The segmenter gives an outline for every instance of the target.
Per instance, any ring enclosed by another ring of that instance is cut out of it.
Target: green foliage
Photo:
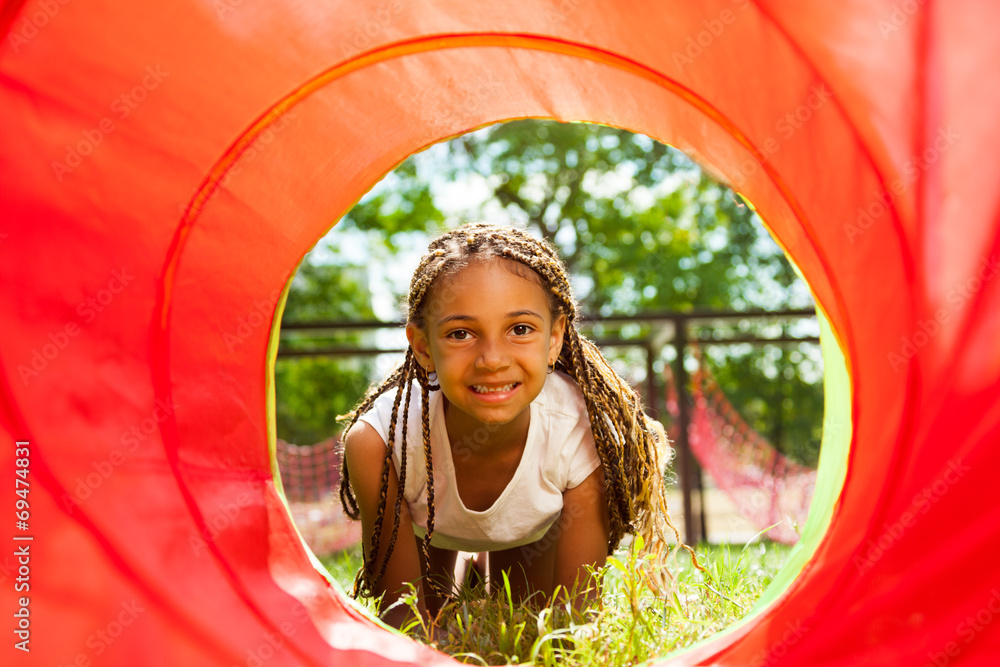
[[[513,600],[506,586],[488,596],[481,587],[463,591],[454,602],[444,608],[434,624],[415,621],[406,629],[414,638],[431,644],[469,664],[595,665],[633,665],[652,660],[711,636],[745,615],[787,560],[789,547],[768,543],[751,543],[737,551],[728,546],[702,548],[697,555],[707,574],[694,568],[688,558],[678,558],[676,589],[661,598],[644,586],[640,570],[644,562],[629,548],[620,549],[597,574],[602,587],[601,602],[577,611],[565,603],[524,604]],[[350,558],[360,567],[360,549],[347,555],[341,554],[330,559],[330,565],[343,574],[339,579],[347,589],[353,579]],[[416,608],[417,598],[411,594],[402,602]]]
[[[435,203],[430,184],[423,175],[418,174],[416,165],[411,157],[385,178],[389,186],[373,196],[367,197],[354,206],[340,224],[347,228],[354,228],[367,232],[377,243],[381,243],[392,253],[399,251],[395,241],[399,233],[414,232],[423,232],[443,222],[444,217]]]
[[[792,305],[788,288],[797,278],[782,252],[769,238],[750,207],[726,188],[706,176],[695,163],[675,149],[622,129],[589,124],[522,121],[493,126],[489,131],[452,140],[449,177],[459,179],[471,171],[493,186],[492,200],[499,202],[510,219],[520,220],[557,245],[572,274],[586,278],[578,296],[588,311],[604,314],[700,308],[784,308]]]
[[[374,317],[371,305],[371,295],[363,263],[357,263],[347,256],[345,251],[332,244],[326,244],[320,247],[334,258],[329,263],[319,263],[311,253],[305,257],[294,277],[285,307],[284,320],[294,322],[343,319],[370,319]]]
[[[278,437],[295,444],[310,445],[333,436],[338,429],[336,417],[351,410],[366,390],[371,370],[369,361],[361,359],[312,356],[279,357],[275,365],[276,425]],[[371,299],[364,272],[352,266],[314,264],[307,256],[294,278],[285,307],[284,321],[291,322],[343,319],[372,319]],[[282,341],[279,351],[303,351],[331,345],[360,345],[363,337],[353,332],[319,336],[297,332],[295,336],[286,336]]]
[[[293,444],[310,445],[336,435],[343,426],[336,423],[337,416],[348,413],[364,394],[368,383],[368,368],[362,361],[319,357],[302,357],[280,360],[275,369],[276,393],[278,397],[276,404],[277,433],[280,438]]]

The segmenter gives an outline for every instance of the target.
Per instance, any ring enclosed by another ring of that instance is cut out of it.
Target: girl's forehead
[[[429,288],[428,299],[445,303],[453,301],[459,294],[475,297],[477,291],[483,290],[501,294],[508,289],[517,291],[518,296],[536,298],[548,301],[546,285],[540,275],[529,267],[518,262],[504,258],[490,257],[485,259],[475,258],[465,266],[438,277]]]
[[[483,258],[475,257],[465,265],[443,274],[434,283],[431,288],[449,283],[458,284],[469,281],[508,281],[512,278],[526,281],[531,283],[544,292],[545,288],[544,282],[540,275],[531,268],[519,262],[501,257],[490,256]]]

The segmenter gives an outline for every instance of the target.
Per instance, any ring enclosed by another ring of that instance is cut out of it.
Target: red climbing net
[[[692,378],[690,390],[692,398],[691,422],[688,435],[692,453],[702,468],[709,473],[716,486],[730,498],[740,515],[771,540],[789,544],[797,542],[800,528],[805,522],[815,486],[816,470],[788,459],[747,423],[729,401],[704,363],[700,363]],[[679,411],[676,384],[668,366],[665,370],[667,393],[667,413],[673,420],[670,438],[676,442]]]
[[[332,437],[321,442],[307,446],[294,445],[278,439],[276,454],[283,488],[294,521],[301,535],[314,553],[321,556],[330,554],[357,544],[361,540],[360,523],[351,521],[344,513],[336,493],[339,483],[340,458],[337,447],[339,443],[338,438]]]

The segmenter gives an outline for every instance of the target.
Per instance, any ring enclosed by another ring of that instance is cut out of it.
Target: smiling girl
[[[661,425],[646,418],[637,395],[614,371],[594,345],[576,333],[577,308],[563,264],[549,245],[511,227],[472,223],[434,239],[414,274],[409,293],[406,333],[409,344],[403,364],[367,395],[348,417],[340,495],[347,515],[362,522],[364,564],[355,583],[355,595],[383,595],[382,608],[388,607],[411,582],[421,591],[420,612],[434,615],[453,587],[458,552],[487,552],[487,581],[498,581],[505,571],[516,599],[585,583],[588,566],[601,567],[626,533],[641,534],[654,567],[649,572],[654,583],[664,583],[667,533],[681,543],[666,509],[663,476],[667,443]],[[398,605],[385,620],[398,626],[404,623],[408,610]]]

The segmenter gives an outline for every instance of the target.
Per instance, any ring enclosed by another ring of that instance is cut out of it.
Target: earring
[[[554,364],[549,364],[547,367],[547,374],[549,374],[553,373],[554,369]]]

